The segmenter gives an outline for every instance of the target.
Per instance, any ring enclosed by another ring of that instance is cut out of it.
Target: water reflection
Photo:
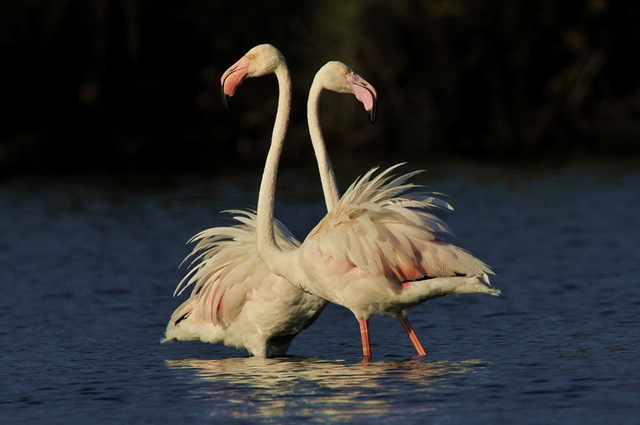
[[[455,377],[484,368],[484,362],[476,359],[458,362],[414,360],[377,362],[366,364],[351,364],[314,358],[291,358],[269,359],[247,358],[229,358],[221,360],[186,359],[178,360],[167,360],[167,366],[176,369],[192,369],[195,373],[192,396],[211,402],[212,415],[246,419],[259,417],[268,419],[287,418],[305,418],[309,421],[320,421],[324,418],[347,421],[388,415],[396,410],[395,406],[402,405],[404,412],[399,412],[404,416],[436,409],[444,398],[439,396],[456,382]],[[412,406],[412,412],[406,412],[407,406]]]

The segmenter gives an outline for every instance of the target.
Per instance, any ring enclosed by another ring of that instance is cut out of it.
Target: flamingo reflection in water
[[[191,395],[211,405],[216,418],[227,415],[234,419],[287,419],[305,412],[310,413],[315,417],[327,417],[334,421],[346,422],[365,417],[386,417],[397,412],[398,406],[393,401],[400,389],[411,389],[411,395],[421,402],[412,405],[412,414],[424,413],[437,408],[437,403],[429,403],[431,399],[438,400],[466,374],[481,372],[487,363],[479,359],[470,359],[457,362],[443,361],[426,362],[421,360],[386,361],[363,363],[351,363],[310,358],[288,358],[270,359],[254,358],[231,358],[216,360],[193,359],[167,360],[166,364],[172,369],[180,371],[192,371],[194,378],[190,384]]]

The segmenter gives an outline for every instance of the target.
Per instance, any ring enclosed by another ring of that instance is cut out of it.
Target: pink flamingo
[[[198,242],[186,260],[191,258],[193,267],[176,288],[174,295],[178,295],[193,284],[192,295],[175,310],[167,326],[164,341],[183,340],[198,340],[211,343],[219,343],[248,350],[252,355],[259,357],[284,355],[297,334],[312,324],[326,305],[326,300],[302,291],[269,270],[256,253],[256,215],[248,211],[232,210],[236,225],[206,229],[191,240]],[[318,119],[318,104],[322,89],[356,94],[370,113],[370,121],[375,118],[375,90],[351,70],[348,76],[349,84],[333,84],[334,79],[345,80],[346,65],[331,61],[317,72],[311,87],[308,105],[308,119],[311,138],[316,149],[325,199],[328,210],[334,207],[340,197],[325,147]],[[274,219],[274,233],[279,247],[284,250],[295,250],[300,244],[282,223]],[[246,57],[279,53],[272,47],[258,46],[247,53]],[[237,64],[223,75],[222,81],[232,82]],[[290,110],[290,97],[279,100],[279,110]],[[291,91],[289,78],[286,70],[287,91]],[[234,90],[240,82],[236,81]],[[223,99],[227,103],[226,94]]]
[[[311,232],[300,246],[294,249],[282,249],[278,243],[273,222],[277,171],[290,112],[283,107],[291,96],[288,71],[282,55],[273,47],[263,48],[259,51],[252,50],[226,72],[222,82],[224,94],[231,96],[243,79],[274,73],[278,79],[280,100],[260,188],[256,222],[257,253],[272,271],[304,291],[348,308],[359,321],[364,361],[371,359],[369,319],[374,313],[392,316],[403,325],[419,355],[427,354],[408,319],[410,309],[429,299],[451,294],[482,293],[499,296],[500,290],[491,289],[487,274],[493,274],[488,266],[464,250],[441,239],[440,235],[448,232],[447,224],[431,213],[432,209],[451,208],[448,204],[424,192],[414,190],[416,186],[407,182],[416,172],[396,176],[392,175],[395,166],[374,175],[377,169],[372,169],[351,185],[335,206]],[[364,85],[356,95],[367,98],[376,95]],[[348,85],[349,69],[343,69],[344,83]]]

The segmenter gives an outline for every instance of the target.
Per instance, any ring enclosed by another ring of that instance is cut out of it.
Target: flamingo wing
[[[281,283],[289,284],[282,278],[272,273],[259,257],[256,250],[256,214],[249,211],[233,210],[228,212],[232,213],[237,223],[231,226],[210,228],[197,234],[190,242],[197,242],[192,252],[184,261],[191,260],[190,270],[176,288],[174,295],[179,295],[190,286],[194,286],[190,297],[197,300],[192,314],[200,314],[202,320],[226,327],[237,317],[246,301],[253,296],[262,297],[272,288],[281,287]],[[275,219],[274,224],[277,243],[284,250],[296,249],[300,244],[286,227]]]
[[[377,168],[372,169],[352,184],[335,207],[316,227],[310,234],[304,244],[313,248],[313,253],[328,258],[341,273],[346,269],[356,269],[371,276],[380,276],[398,283],[432,277],[492,273],[488,266],[461,248],[444,241],[442,237],[450,231],[445,222],[433,213],[438,210],[453,210],[450,205],[430,192],[426,192],[423,187],[407,182],[420,171],[396,175],[392,172],[402,164],[398,164],[376,174]]]

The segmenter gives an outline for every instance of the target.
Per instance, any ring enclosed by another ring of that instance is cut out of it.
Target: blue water
[[[341,423],[464,424],[468,423],[569,424],[633,424],[640,415],[640,168],[610,164],[599,166],[584,164],[535,170],[451,164],[428,171],[416,180],[448,195],[456,210],[445,217],[455,233],[455,240],[493,266],[497,274],[491,281],[504,292],[502,298],[474,295],[436,299],[417,307],[410,317],[430,355],[417,359],[403,329],[390,318],[376,317],[371,321],[373,363],[363,364],[357,323],[349,312],[333,305],[291,345],[289,358],[260,360],[228,347],[198,343],[159,344],[166,322],[179,301],[170,295],[185,271],[177,266],[190,249],[184,243],[199,230],[228,222],[217,213],[222,209],[254,206],[259,172],[128,181],[20,178],[0,182],[0,424],[48,423],[80,424],[93,423]],[[301,238],[322,215],[324,207],[313,170],[287,169],[281,175],[277,215]],[[339,171],[343,186],[366,168]]]

